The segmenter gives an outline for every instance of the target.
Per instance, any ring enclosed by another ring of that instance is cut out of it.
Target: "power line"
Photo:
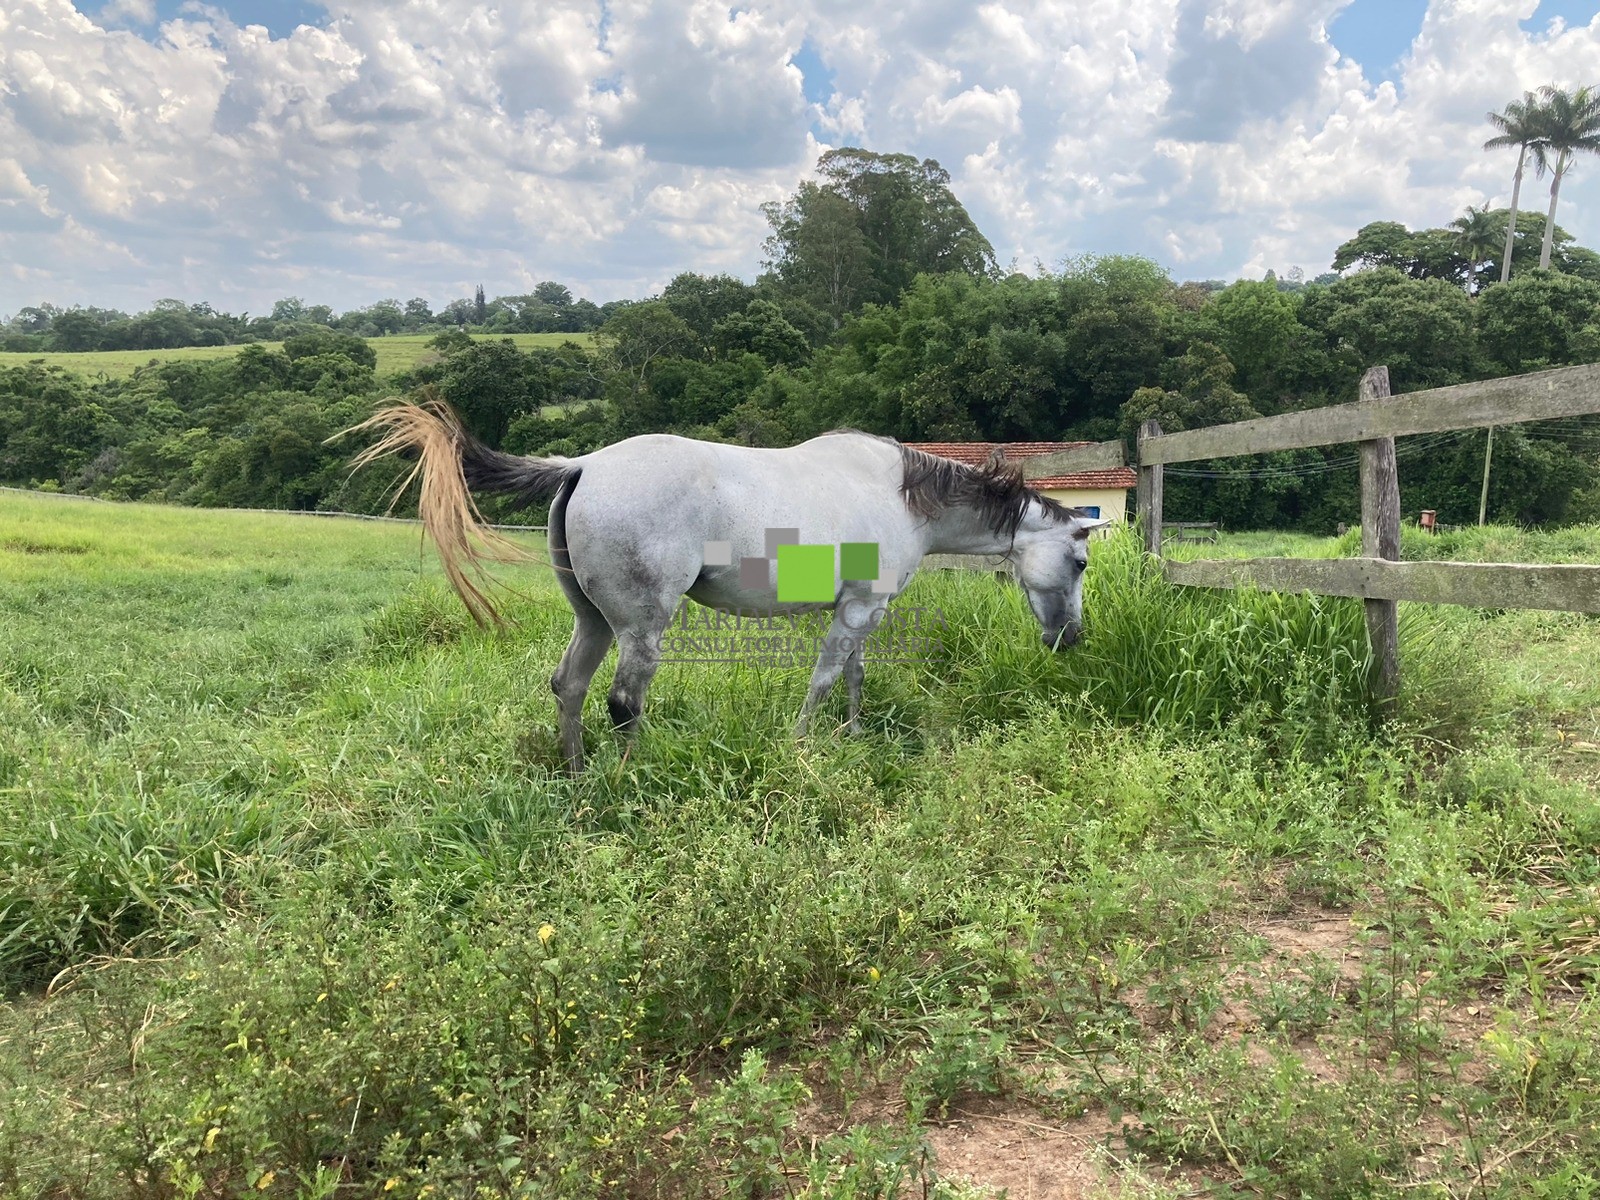
[[[1272,479],[1308,477],[1336,472],[1360,465],[1360,455],[1345,458],[1294,467],[1260,468],[1252,470],[1208,470],[1167,467],[1164,473],[1183,478],[1218,479]],[[1468,431],[1454,431],[1404,443],[1396,449],[1396,459],[1409,458],[1458,440]]]

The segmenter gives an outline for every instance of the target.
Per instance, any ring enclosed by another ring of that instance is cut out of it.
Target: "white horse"
[[[631,736],[661,658],[660,641],[685,595],[710,608],[743,616],[773,616],[826,609],[834,611],[795,733],[803,737],[813,710],[844,674],[849,694],[849,728],[856,731],[863,674],[862,646],[928,553],[1002,555],[1013,562],[1047,647],[1058,650],[1075,644],[1081,627],[1081,591],[1091,531],[1108,523],[1059,504],[1024,485],[1019,468],[994,457],[976,469],[853,430],[834,431],[787,449],[748,448],[659,434],[636,436],[577,458],[524,458],[492,450],[468,433],[446,403],[431,400],[388,407],[349,431],[378,429],[383,435],[355,458],[356,468],[393,453],[419,462],[400,487],[420,475],[419,515],[459,596],[479,625],[502,619],[485,593],[467,577],[466,567],[481,575],[484,559],[506,560],[518,551],[485,527],[471,493],[509,493],[521,506],[551,498],[548,543],[556,577],[575,614],[575,631],[550,682],[558,707],[561,746],[571,773],[583,767],[581,710],[593,677],[614,639],[620,654],[607,705],[615,728]],[[836,579],[831,601],[787,602],[777,599],[774,541],[812,545],[876,544],[877,579]]]

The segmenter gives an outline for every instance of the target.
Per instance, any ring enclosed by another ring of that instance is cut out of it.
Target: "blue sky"
[[[1331,41],[1340,51],[1362,65],[1369,80],[1397,80],[1400,64],[1420,30],[1428,7],[1427,0],[1353,0],[1332,20],[1328,30]]]
[[[344,307],[422,295],[438,306],[482,284],[491,295],[523,293],[550,278],[596,300],[652,294],[683,269],[755,276],[767,227],[760,206],[790,195],[827,149],[848,144],[936,159],[1003,262],[1029,271],[1087,253],[1143,253],[1179,279],[1326,271],[1336,246],[1373,219],[1443,226],[1469,206],[1507,202],[1512,156],[1484,153],[1485,112],[1543,83],[1600,83],[1598,0],[912,0],[894,7],[827,0],[540,0],[537,5],[485,5],[479,0],[219,0],[219,5],[154,0],[12,0],[0,8],[0,315],[40,301],[142,308],[167,295],[259,312],[284,295]],[[1600,247],[1600,160],[1583,160],[1563,184],[1559,222],[1584,244]],[[1531,181],[1523,202],[1542,210],[1548,181]]]
[[[239,25],[256,24],[265,26],[275,38],[288,37],[299,24],[320,25],[328,21],[328,10],[324,5],[296,0],[222,0],[214,6],[226,12]],[[194,7],[190,0],[156,0],[154,5],[155,21],[137,23],[152,24],[193,14],[185,11]],[[91,13],[103,12],[105,6],[87,4],[80,6]]]

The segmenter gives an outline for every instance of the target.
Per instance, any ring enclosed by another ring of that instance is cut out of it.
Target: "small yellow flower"
[[[385,1182],[383,1190],[386,1192],[391,1190],[398,1185],[400,1181],[398,1177],[391,1177]]]
[[[553,925],[547,923],[540,926],[537,935],[542,945],[548,945],[555,935],[556,931]]]
[[[260,1177],[255,1185],[258,1190],[265,1190],[271,1186],[275,1178],[275,1172],[269,1170]]]
[[[869,979],[873,982],[877,982],[881,977],[879,969],[874,966],[869,966],[868,971]]]
[[[213,1126],[208,1132],[204,1140],[204,1148],[209,1151],[213,1148],[217,1137],[221,1132],[220,1127]]]

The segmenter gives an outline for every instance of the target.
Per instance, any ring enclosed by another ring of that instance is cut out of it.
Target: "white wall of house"
[[[1069,507],[1088,508],[1098,507],[1100,517],[1109,519],[1115,524],[1121,524],[1127,520],[1127,491],[1123,489],[1061,489],[1047,488],[1041,490],[1043,494]]]

